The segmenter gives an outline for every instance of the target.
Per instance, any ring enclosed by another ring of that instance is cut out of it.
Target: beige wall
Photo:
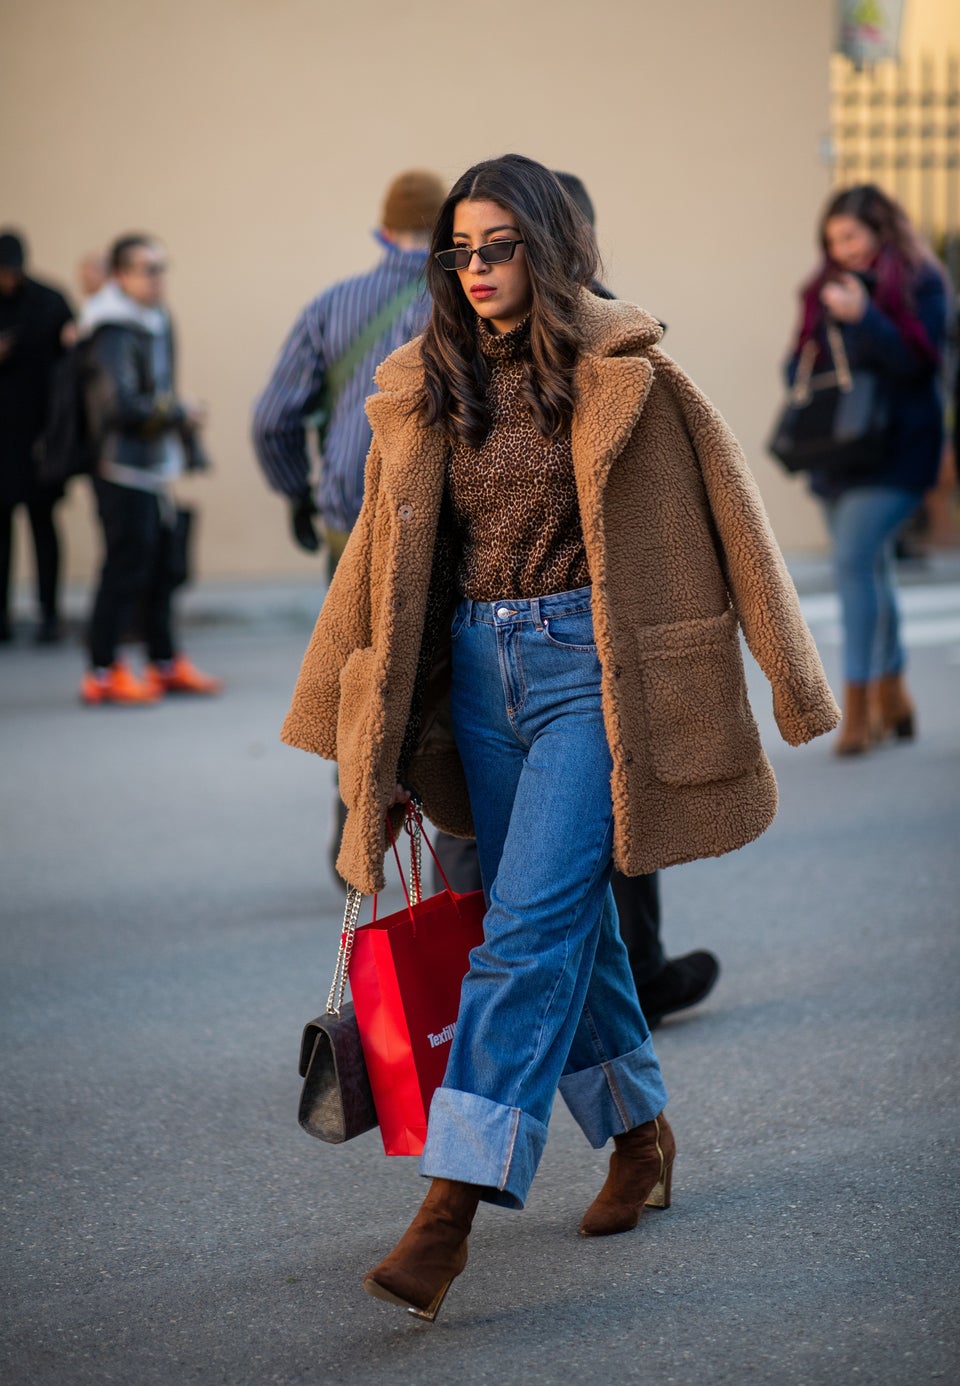
[[[901,57],[908,59],[918,56],[942,57],[947,52],[960,53],[960,7],[955,0],[906,0],[901,31]]]
[[[37,273],[70,284],[78,255],[133,227],[162,234],[173,258],[171,299],[180,330],[183,389],[209,401],[216,476],[190,485],[204,506],[203,569],[210,574],[307,574],[317,565],[288,544],[284,506],[264,489],[247,440],[249,407],[299,306],[332,279],[366,268],[377,255],[370,236],[383,186],[401,166],[431,165],[451,180],[476,159],[513,149],[582,175],[595,198],[608,281],[620,295],[640,302],[669,323],[668,347],[722,409],[744,442],[784,546],[819,544],[820,524],[801,489],[776,474],[761,446],[779,397],[778,368],[793,321],[795,285],[812,261],[812,224],[830,182],[817,148],[828,119],[828,59],[833,19],[830,0],[783,6],[764,0],[588,0],[492,0],[466,10],[445,0],[357,0],[349,5],[293,0],[5,0],[0,85],[2,220],[24,227]],[[87,576],[95,551],[85,487],[77,486],[68,507],[71,576]]]

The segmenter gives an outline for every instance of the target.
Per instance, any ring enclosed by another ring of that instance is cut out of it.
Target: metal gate
[[[912,64],[887,62],[859,69],[846,58],[835,56],[832,61],[832,146],[833,182],[838,186],[875,181],[899,200],[942,258],[956,287],[960,288],[960,54],[921,58]]]

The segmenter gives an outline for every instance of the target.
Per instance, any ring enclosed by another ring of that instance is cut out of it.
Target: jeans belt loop
[[[531,615],[533,619],[534,628],[538,631],[542,629],[542,621],[540,607],[540,601],[539,597],[535,597],[531,600],[530,607]]]

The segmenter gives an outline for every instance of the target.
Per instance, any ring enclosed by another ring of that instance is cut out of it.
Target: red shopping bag
[[[469,950],[483,942],[484,892],[460,895],[449,889],[425,900],[419,898],[419,863],[411,868],[411,891],[400,874],[407,902],[406,908],[377,920],[375,896],[373,922],[357,929],[349,966],[349,981],[367,1070],[386,1155],[419,1155],[424,1147],[431,1098],[444,1076],[458,1015],[462,982],[469,966]],[[406,825],[413,838],[423,827],[416,811],[409,805]],[[391,832],[394,855],[400,868],[399,854]],[[436,861],[431,843],[423,836]]]

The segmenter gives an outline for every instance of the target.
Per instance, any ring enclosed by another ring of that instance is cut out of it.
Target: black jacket
[[[0,363],[0,504],[15,505],[27,500],[36,482],[36,445],[45,425],[50,374],[62,350],[60,340],[63,327],[74,316],[65,298],[52,287],[25,277],[19,290],[10,297],[0,296],[0,332],[10,333],[10,351]]]
[[[184,434],[186,420],[185,411],[174,392],[174,351],[172,334],[168,328],[166,346],[170,369],[169,381],[158,381],[155,364],[154,339],[150,332],[132,323],[108,323],[97,328],[90,339],[89,350],[95,368],[90,373],[87,388],[87,404],[91,430],[99,439],[100,461],[145,470],[161,466],[164,458],[164,438],[171,433]]]

